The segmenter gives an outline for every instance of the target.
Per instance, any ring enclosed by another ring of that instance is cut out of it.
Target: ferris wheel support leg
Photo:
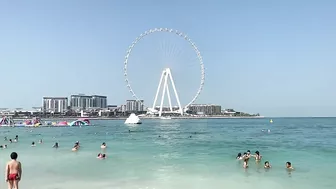
[[[164,75],[165,75],[165,71],[163,71],[161,75],[161,76],[157,90],[153,105],[152,109],[153,108],[154,111],[155,107],[157,100],[160,90]]]
[[[164,100],[167,86],[168,73],[165,73],[164,83],[162,96],[161,101],[159,113],[159,117],[161,117],[162,113],[163,105]]]
[[[170,78],[171,83],[174,91],[177,102],[179,107],[179,112],[180,110],[181,115],[183,115],[183,110],[181,106],[181,105],[177,92],[174,82],[173,78],[172,77],[170,69],[169,70],[169,67],[167,71]]]
[[[170,93],[168,85],[168,82],[166,86],[166,87],[168,99],[170,110],[172,113],[173,111],[173,110],[172,106]]]

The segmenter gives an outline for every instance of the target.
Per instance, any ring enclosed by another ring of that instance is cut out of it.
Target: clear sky
[[[68,0],[47,1],[43,0],[17,1],[3,0],[0,3],[0,71],[1,80],[0,107],[7,108],[41,106],[42,96],[67,96],[78,93],[107,95],[109,104],[122,104],[127,99],[132,98],[125,85],[123,75],[123,62],[127,48],[136,37],[145,30],[157,27],[166,27],[181,30],[193,39],[202,53],[206,70],[205,85],[197,103],[216,103],[228,108],[270,116],[336,116],[336,91],[335,85],[336,56],[336,1],[330,0],[318,1],[314,0],[283,0],[279,1],[261,0],[249,0],[231,1],[223,0],[191,1],[171,0],[167,1],[157,0],[112,0],[108,1]],[[142,66],[139,71],[143,75],[155,74],[155,86],[158,81],[157,75],[162,70],[155,70],[150,66]],[[153,98],[155,91],[135,91]],[[182,84],[184,80],[175,82]]]

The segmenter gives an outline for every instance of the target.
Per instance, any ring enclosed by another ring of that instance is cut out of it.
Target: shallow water
[[[113,188],[134,189],[173,189],[177,188],[202,189],[232,188],[251,187],[279,189],[285,188],[306,189],[314,189],[335,188],[336,182],[334,175],[336,167],[333,157],[336,153],[336,118],[274,118],[272,124],[266,119],[231,119],[185,120],[143,120],[144,124],[133,127],[127,127],[121,120],[101,121],[93,121],[94,126],[78,128],[74,127],[62,128],[0,128],[0,137],[14,138],[15,135],[19,135],[19,142],[8,144],[8,149],[0,150],[0,170],[3,170],[11,152],[16,151],[23,166],[23,177],[21,183],[21,188],[40,189],[53,189],[94,188],[109,189]],[[235,160],[236,154],[247,150],[255,151],[259,150],[263,157],[263,161],[267,160],[271,162],[272,166],[271,170],[266,171],[252,160],[248,169],[244,170],[241,163]],[[104,141],[108,146],[106,153],[108,158],[103,161],[96,158],[97,154],[101,152],[100,145]],[[72,145],[78,139],[82,145],[78,152],[71,152]],[[291,161],[295,170],[289,174],[284,167],[286,161]],[[30,148],[31,142],[43,139],[44,143]],[[60,143],[60,149],[50,148],[56,140]],[[0,184],[0,188],[5,188],[6,184],[3,180]],[[271,129],[270,133],[262,132],[263,129]]]

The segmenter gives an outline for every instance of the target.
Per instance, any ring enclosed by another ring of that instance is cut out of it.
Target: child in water
[[[248,168],[248,162],[250,157],[248,153],[244,153],[243,159],[244,163],[243,164],[243,168],[246,168],[244,169]]]
[[[264,166],[265,169],[267,169],[271,168],[271,166],[269,162],[270,161],[265,161]]]
[[[291,162],[286,162],[286,166],[287,170],[293,170],[294,168],[292,166]]]

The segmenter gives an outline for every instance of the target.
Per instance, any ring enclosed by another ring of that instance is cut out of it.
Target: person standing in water
[[[254,153],[256,154],[251,156],[255,157],[256,162],[260,162],[262,158],[262,154],[261,156],[259,151],[257,151]]]
[[[19,189],[19,181],[21,180],[22,176],[22,169],[21,164],[18,160],[17,162],[18,155],[16,152],[12,152],[10,156],[11,157],[11,161],[8,162],[6,166],[6,170],[5,174],[6,182],[8,182],[8,189]]]
[[[245,152],[243,156],[243,162],[244,160],[243,167],[244,168],[246,168],[244,169],[248,168],[248,163],[250,156],[249,157],[248,153]]]

